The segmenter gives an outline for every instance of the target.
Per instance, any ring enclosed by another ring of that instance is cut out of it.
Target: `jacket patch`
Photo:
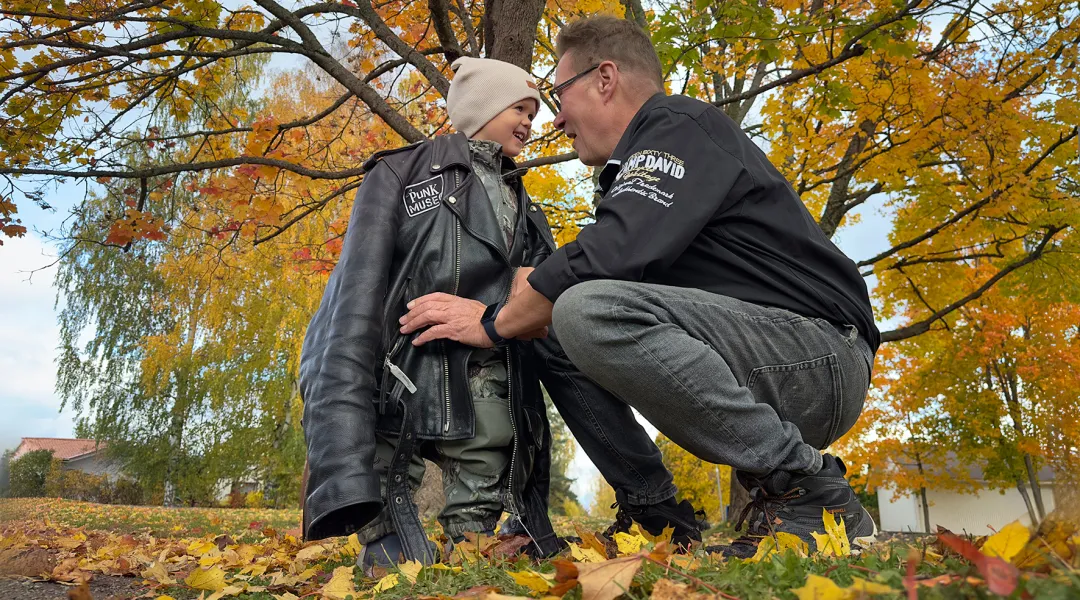
[[[443,190],[442,176],[438,175],[428,179],[408,186],[404,189],[403,200],[408,216],[413,217],[438,207],[440,203]]]
[[[684,161],[671,154],[655,150],[643,150],[635,153],[621,163],[621,167],[615,178],[615,184],[606,197],[612,197],[622,193],[634,193],[667,207],[672,206],[674,195],[665,184],[674,180],[682,180],[686,172]]]

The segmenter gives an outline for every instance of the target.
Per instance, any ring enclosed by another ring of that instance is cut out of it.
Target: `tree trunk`
[[[1022,444],[1025,434],[1022,411],[1019,401],[1019,387],[1015,370],[1007,364],[997,369],[1010,416],[1013,422],[1013,427],[1017,434],[1017,442]],[[1034,510],[1025,492],[1021,490],[1028,508],[1029,513],[1032,517],[1032,525],[1038,525],[1045,516],[1045,510],[1037,475],[1030,453],[1022,452],[1028,482],[1031,486],[1034,499]],[[1018,482],[1022,483],[1022,479],[1018,477]]]
[[[931,533],[931,529],[928,502],[926,492],[926,488],[922,487],[920,490],[920,501],[924,522],[925,533]]]
[[[1031,455],[1025,452],[1024,459],[1029,485],[1031,486],[1034,503],[1038,517],[1038,523],[1046,518],[1046,513],[1037,472],[1034,467]],[[1034,520],[1032,524],[1037,524]]]
[[[728,510],[728,521],[738,520],[745,506],[749,504],[751,499],[748,491],[741,484],[735,476],[733,471],[731,481],[731,498]]]
[[[179,398],[176,398],[171,412],[169,429],[167,438],[168,450],[164,481],[163,507],[171,507],[176,505],[176,499],[175,478],[180,454],[180,450],[184,421],[183,412]]]
[[[537,28],[545,7],[545,0],[498,0],[487,5],[490,9],[489,18],[493,19],[491,30],[494,39],[488,39],[489,57],[514,64],[527,71],[531,70]]]
[[[1024,502],[1030,518],[1032,525],[1038,525],[1039,520],[1036,514],[1023,479],[1019,478],[1017,480],[1017,488]]]

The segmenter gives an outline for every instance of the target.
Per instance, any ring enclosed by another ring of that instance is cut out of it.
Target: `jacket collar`
[[[434,173],[440,172],[453,166],[468,167],[470,162],[468,139],[464,134],[456,133],[448,135],[438,136],[432,139],[431,163],[428,169]]]
[[[431,163],[429,169],[433,173],[441,172],[452,166],[457,166],[469,168],[471,164],[471,159],[468,139],[462,132],[446,135],[438,136],[432,139]],[[524,174],[525,169],[519,169],[512,159],[503,155],[502,160],[502,170],[505,178],[511,173],[518,175]]]

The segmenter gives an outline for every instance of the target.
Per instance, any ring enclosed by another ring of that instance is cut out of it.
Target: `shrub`
[[[265,499],[262,491],[254,491],[248,493],[245,498],[244,506],[248,508],[265,508]]]
[[[9,492],[11,497],[41,497],[45,495],[45,482],[53,463],[53,454],[51,450],[37,450],[27,453],[10,463],[10,488]]]

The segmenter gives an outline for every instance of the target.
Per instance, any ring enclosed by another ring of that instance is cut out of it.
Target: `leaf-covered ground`
[[[175,509],[100,505],[59,500],[28,499],[0,501],[0,574],[67,584],[75,600],[94,597],[80,583],[125,578],[140,597],[217,600],[224,598],[294,600],[300,598],[426,598],[455,597],[495,600],[509,596],[574,600],[610,600],[620,595],[633,599],[708,598],[772,599],[925,598],[1080,598],[1080,538],[1074,525],[1052,520],[1035,533],[1015,523],[992,537],[972,540],[946,534],[914,540],[892,540],[856,556],[850,555],[838,530],[830,528],[819,537],[827,552],[806,556],[806,547],[796,539],[781,536],[749,561],[726,560],[704,554],[672,555],[665,541],[638,534],[621,534],[606,544],[592,533],[605,524],[597,520],[559,521],[560,530],[583,538],[562,556],[538,563],[513,554],[517,540],[476,539],[459,546],[446,563],[429,568],[411,563],[368,580],[353,566],[359,546],[354,537],[303,544],[295,536],[299,510]]]

